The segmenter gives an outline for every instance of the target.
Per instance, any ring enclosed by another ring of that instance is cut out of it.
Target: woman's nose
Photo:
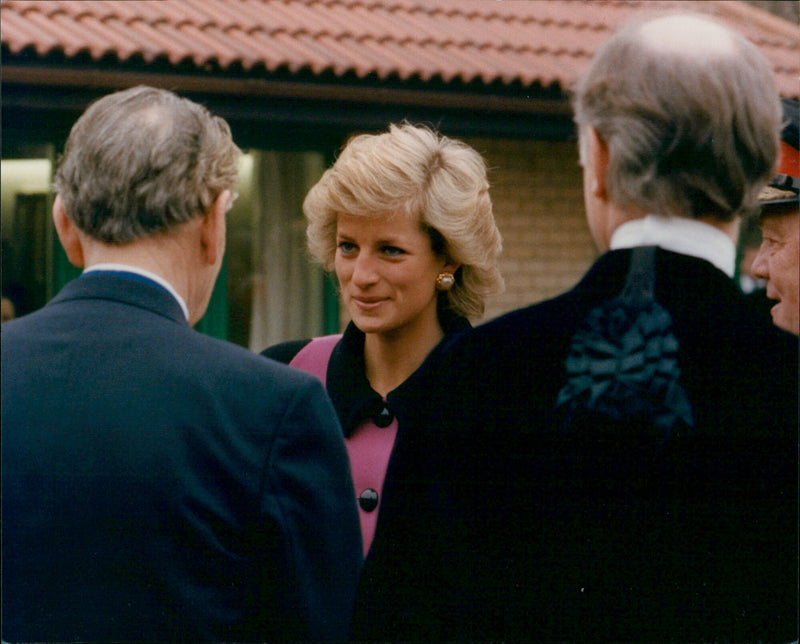
[[[374,260],[370,253],[361,251],[354,262],[352,279],[355,284],[361,286],[368,285],[375,282],[378,277]]]

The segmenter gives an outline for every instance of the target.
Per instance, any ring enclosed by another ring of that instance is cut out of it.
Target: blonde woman
[[[457,601],[457,589],[442,587],[451,576],[439,534],[451,524],[453,510],[444,497],[452,478],[448,441],[436,435],[436,427],[416,423],[417,410],[433,401],[436,389],[447,384],[435,381],[436,364],[456,340],[471,328],[469,320],[481,317],[486,297],[503,289],[497,263],[502,241],[494,220],[484,159],[473,148],[421,126],[392,125],[385,134],[354,136],[304,201],[310,252],[326,269],[335,271],[343,302],[351,319],[344,334],[281,344],[265,350],[264,355],[313,372],[325,382],[345,433],[360,514],[365,562],[354,627],[356,639],[422,639],[437,635],[437,617],[426,599],[425,588],[435,588],[444,605]]]

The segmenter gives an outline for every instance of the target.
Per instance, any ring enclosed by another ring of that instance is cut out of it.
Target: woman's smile
[[[388,298],[376,297],[351,296],[351,300],[356,306],[365,311],[372,311],[378,309],[380,305],[388,300]]]
[[[366,218],[339,214],[337,221],[337,249],[334,261],[334,266],[348,312],[356,326],[366,333],[394,334],[399,330],[438,328],[435,282],[437,276],[444,268],[447,261],[433,252],[430,237],[422,228],[417,218],[400,215],[382,218]]]

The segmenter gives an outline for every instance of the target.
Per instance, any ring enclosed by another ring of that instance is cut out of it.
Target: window
[[[324,155],[317,152],[287,152],[252,150],[242,156],[240,163],[239,197],[228,215],[226,258],[206,314],[197,326],[198,330],[258,351],[277,342],[314,336],[329,330],[338,330],[336,297],[321,268],[315,265],[306,250],[302,203],[306,194],[325,169]],[[57,240],[51,219],[52,195],[50,188],[55,158],[53,145],[23,147],[16,157],[2,161],[2,292],[13,304],[17,315],[23,315],[42,307],[67,282],[80,274],[80,270],[70,265]]]
[[[57,290],[54,280],[55,272],[53,246],[56,241],[51,219],[52,198],[51,189],[53,146],[21,146],[19,158],[3,159],[0,163],[0,185],[2,189],[2,200],[0,210],[2,225],[2,296],[11,302],[16,316],[24,315],[41,307]]]
[[[315,265],[306,249],[305,234],[306,223],[302,210],[302,203],[309,189],[318,180],[325,168],[324,155],[314,152],[284,152],[253,150],[242,157],[240,169],[239,197],[229,215],[226,258],[227,268],[227,298],[229,306],[229,340],[258,351],[278,342],[315,336],[323,333],[332,321],[325,319],[325,301],[332,296],[325,284],[325,277],[321,268]]]

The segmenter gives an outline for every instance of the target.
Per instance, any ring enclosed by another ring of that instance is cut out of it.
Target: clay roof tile
[[[203,67],[212,62],[223,73],[284,68],[293,73],[306,72],[344,76],[391,78],[512,84],[568,86],[587,64],[596,48],[614,29],[639,11],[686,9],[711,13],[741,32],[759,46],[774,68],[782,95],[797,98],[800,73],[800,35],[796,25],[737,0],[662,0],[657,3],[640,0],[285,0],[51,0],[0,0],[1,37],[4,50],[13,55],[28,50],[43,58],[57,52],[68,59],[85,54],[96,60],[113,55],[123,62],[138,56],[147,64],[158,59]]]

